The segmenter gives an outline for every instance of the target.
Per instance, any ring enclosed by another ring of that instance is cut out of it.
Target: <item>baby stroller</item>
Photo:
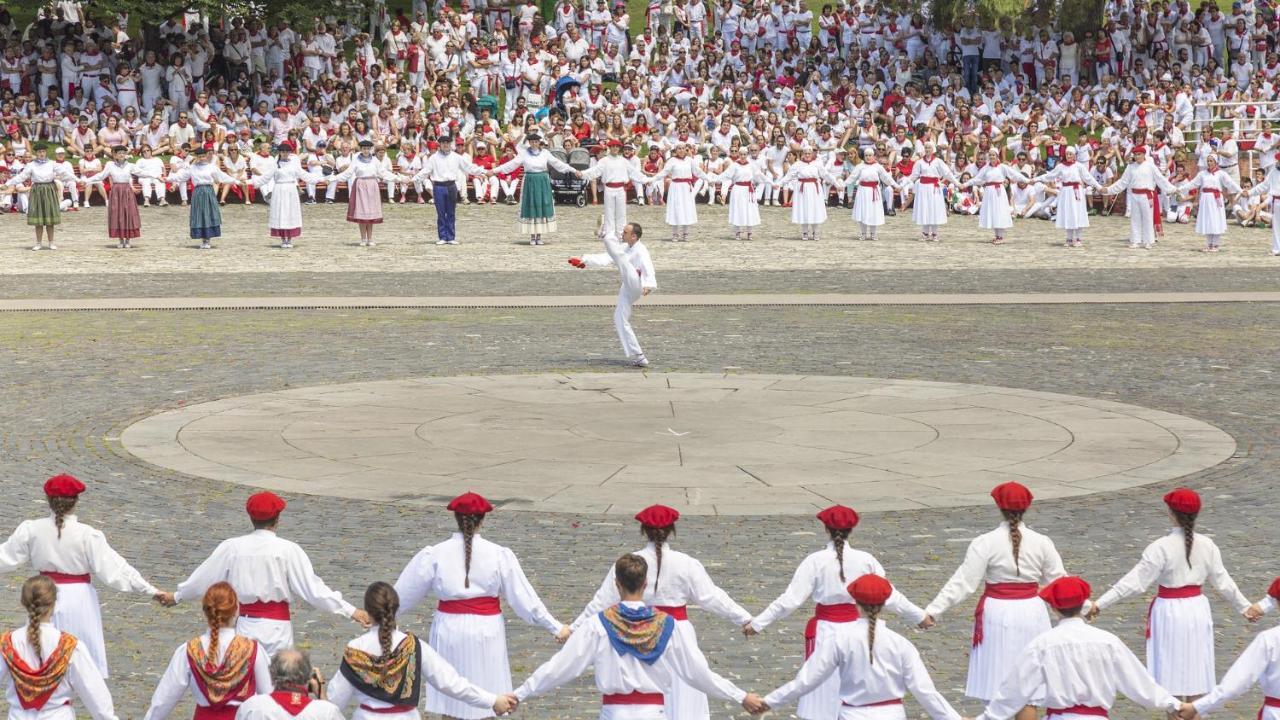
[[[554,200],[559,201],[572,202],[578,208],[586,207],[587,199],[586,188],[587,182],[572,174],[559,172],[553,168],[549,168],[549,175]],[[575,148],[566,154],[563,150],[553,150],[552,155],[577,170],[586,170],[590,165],[590,152],[583,148]]]

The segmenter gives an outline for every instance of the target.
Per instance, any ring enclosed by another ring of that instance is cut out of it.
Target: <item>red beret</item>
[[[44,491],[47,497],[76,497],[85,491],[86,487],[83,483],[73,476],[68,474],[59,474],[48,479],[44,485]]]
[[[1280,600],[1280,577],[1277,577],[1270,586],[1267,593],[1270,597]]]
[[[1147,154],[1147,150],[1146,146],[1139,145],[1132,148],[1132,154]]]
[[[673,526],[680,516],[679,512],[673,508],[661,504],[649,506],[636,514],[635,519],[643,525],[648,527],[663,528]]]
[[[997,486],[991,491],[991,495],[999,509],[1018,512],[1025,511],[1031,505],[1033,498],[1032,494],[1028,488],[1016,482],[1007,482]]]
[[[1039,593],[1040,598],[1055,609],[1068,609],[1082,606],[1091,594],[1091,587],[1087,582],[1077,576],[1066,576],[1056,580],[1045,587]]]
[[[842,505],[834,505],[819,512],[816,516],[826,527],[837,530],[850,530],[857,526],[859,519],[858,514],[852,509]]]
[[[889,581],[883,577],[873,574],[866,574],[856,579],[847,586],[847,590],[857,603],[868,605],[883,605],[892,594],[893,588]]]
[[[493,505],[482,496],[473,492],[467,492],[454,498],[447,507],[448,510],[458,513],[471,515],[478,514],[485,514],[493,510]]]
[[[614,147],[622,147],[622,142],[617,139],[611,139],[607,141],[607,147],[613,148]]]
[[[274,108],[274,112],[278,113],[281,112],[289,112],[289,107],[282,105]]]
[[[1164,501],[1169,508],[1177,512],[1192,514],[1200,512],[1201,507],[1201,500],[1199,496],[1195,491],[1185,488],[1177,488],[1164,496]]]
[[[246,511],[252,520],[261,521],[269,520],[278,516],[286,507],[285,501],[278,496],[271,492],[259,492],[250,496],[246,502]]]

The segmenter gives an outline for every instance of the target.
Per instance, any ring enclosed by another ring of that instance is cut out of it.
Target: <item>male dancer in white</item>
[[[599,229],[599,236],[607,252],[569,258],[569,264],[577,268],[616,266],[620,271],[621,283],[614,317],[615,325],[624,354],[634,367],[647,368],[649,362],[638,342],[630,321],[633,305],[658,287],[649,250],[640,240],[644,231],[639,223],[630,223],[622,227],[621,240],[614,233],[606,233],[603,223]]]
[[[644,599],[649,564],[639,555],[627,554],[615,563],[613,574],[620,602],[603,610],[578,626],[563,648],[514,691],[521,705],[530,698],[545,694],[593,668],[596,684],[603,697],[599,720],[665,720],[664,695],[677,679],[707,694],[739,703],[751,713],[764,710],[760,697],[742,690],[710,669],[704,656],[689,637],[677,631],[675,619],[665,612],[647,606]]]
[[[271,656],[293,644],[290,604],[291,595],[296,593],[314,607],[341,615],[367,627],[371,624],[367,613],[345,601],[339,593],[329,588],[315,573],[309,557],[297,544],[277,536],[278,519],[286,504],[282,499],[270,492],[262,492],[251,496],[245,505],[255,529],[252,533],[223,541],[203,563],[171,594],[162,594],[168,602],[175,603],[202,597],[209,587],[219,581],[230,582],[240,601],[240,617],[236,627],[237,632],[261,643]]]
[[[1191,703],[1184,703],[1178,715],[1184,720],[1194,720],[1198,715],[1206,715],[1217,710],[1225,703],[1240,696],[1257,684],[1264,694],[1264,703],[1257,716],[1261,720],[1280,720],[1280,627],[1274,627],[1259,634],[1209,693]],[[1268,608],[1272,607],[1280,593],[1280,577],[1269,588],[1267,597],[1261,604]]]
[[[1176,189],[1156,166],[1148,159],[1145,146],[1136,146],[1132,152],[1133,160],[1126,168],[1120,179],[1105,189],[1106,194],[1114,195],[1128,189],[1130,204],[1129,210],[1131,229],[1130,247],[1150,249],[1156,243],[1156,234],[1161,230],[1162,222],[1159,205],[1159,192],[1174,193]]]
[[[1271,256],[1280,256],[1280,210],[1277,206],[1280,202],[1280,163],[1272,165],[1268,171],[1264,180],[1253,187],[1248,193],[1252,196],[1269,195],[1267,206],[1272,212],[1272,241],[1270,250]],[[1276,153],[1276,158],[1280,161],[1280,153]]]
[[[606,235],[617,235],[627,223],[626,216],[627,189],[630,182],[646,184],[652,180],[640,171],[637,166],[621,154],[622,142],[615,139],[607,141],[608,155],[600,160],[592,167],[582,172],[582,180],[592,181],[599,177],[604,186],[603,195],[604,212],[602,230]]]

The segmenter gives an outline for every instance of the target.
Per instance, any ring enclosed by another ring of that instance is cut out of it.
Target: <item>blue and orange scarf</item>
[[[655,663],[663,654],[675,627],[675,621],[667,613],[648,607],[630,608],[620,603],[599,613],[600,620],[615,651],[621,656],[630,655],[649,665]]]

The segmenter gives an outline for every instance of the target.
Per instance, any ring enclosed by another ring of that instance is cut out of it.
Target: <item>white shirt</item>
[[[197,705],[207,707],[209,702],[193,678],[188,657],[187,644],[183,643],[175,651],[152,697],[151,704],[143,720],[165,720],[179,703],[189,691]],[[268,694],[273,690],[269,670],[270,659],[261,645],[257,645],[252,670],[256,694]],[[219,629],[219,640],[217,656],[218,664],[222,662],[232,641],[238,635],[232,626]],[[208,651],[211,635],[208,631],[199,637],[204,651]]]
[[[425,641],[418,642],[422,671],[423,694],[439,691],[465,703],[487,710],[492,708],[497,699],[495,694],[474,685],[461,675]],[[339,670],[329,682],[328,697],[341,711],[354,701],[357,705],[377,709],[393,707],[392,704],[370,697],[356,689]],[[348,646],[378,657],[382,652],[379,637],[379,628],[375,625],[370,630],[349,642]],[[394,649],[408,636],[398,629],[392,632],[391,644]],[[389,717],[419,717],[416,709],[405,713],[382,713],[378,715]]]
[[[247,535],[224,540],[173,594],[177,602],[200,598],[211,585],[226,580],[236,591],[241,604],[262,601],[289,601],[295,593],[316,608],[349,617],[356,611],[339,593],[330,589],[315,573],[309,557],[297,544],[279,537],[272,531],[260,528]]]
[[[27,710],[22,708],[14,684],[13,678],[6,663],[0,662],[0,688],[4,689],[8,704],[8,719],[13,720],[35,720],[64,705],[70,704],[73,698],[77,698],[91,717],[97,720],[116,720],[112,699],[105,682],[84,645],[77,643],[66,674],[45,704],[42,710]],[[49,623],[41,623],[40,628],[40,642],[43,655],[38,658],[28,639],[28,627],[16,628],[12,633],[12,643],[17,654],[29,667],[40,667],[60,640],[62,633]]]
[[[413,181],[418,182],[428,180],[433,183],[449,183],[466,178],[468,174],[483,173],[483,169],[473,164],[465,155],[455,152],[447,153],[435,152],[425,159],[421,170],[413,177]]]
[[[493,170],[494,174],[504,174],[508,173],[521,166],[526,173],[547,172],[548,166],[558,171],[567,173],[573,171],[570,166],[554,157],[550,152],[544,148],[535,153],[531,152],[528,148],[522,148],[518,155]]]
[[[1078,617],[1064,619],[1055,627],[1033,639],[1014,664],[1014,669],[1001,685],[996,697],[975,720],[1008,720],[1024,707],[1030,699],[1043,693],[1046,708],[1067,708],[1078,706],[1109,708],[1114,704],[1116,693],[1122,693],[1132,701],[1147,708],[1175,712],[1181,703],[1157,683],[1138,659],[1115,635],[1087,624]]]
[[[173,183],[178,184],[190,180],[194,186],[214,185],[216,182],[225,184],[238,182],[236,178],[229,175],[210,162],[198,162],[171,173],[169,179]],[[199,594],[203,594],[203,588]]]
[[[663,654],[650,666],[630,654],[620,655],[612,646],[598,614],[593,614],[590,621],[577,628],[561,650],[539,668],[514,691],[519,701],[545,694],[582,674],[589,668],[594,668],[595,683],[601,694],[662,693],[670,689],[675,678],[710,696],[740,703],[746,696],[745,692],[711,670],[700,650],[687,640],[689,636],[677,631],[672,632]],[[623,603],[630,608],[642,607],[642,602]]]
[[[977,590],[979,583],[1035,583],[1046,585],[1066,574],[1061,557],[1051,539],[1021,524],[1019,528],[1021,535],[1018,565],[1015,569],[1008,523],[1003,521],[997,528],[973,539],[969,545],[963,562],[925,610],[934,619]]]
[[[29,180],[33,184],[53,182],[58,179],[65,183],[75,183],[77,180],[75,176],[65,168],[50,160],[33,160],[20,171],[11,177],[4,185],[15,186],[20,185]]]
[[[298,715],[294,716],[280,706],[271,695],[255,695],[241,705],[235,716],[236,720],[345,720],[339,708],[329,701],[313,699]]]
[[[97,183],[109,178],[113,184],[131,184],[133,176],[148,177],[155,179],[159,178],[159,174],[154,174],[134,163],[126,162],[118,163],[113,160],[106,165],[103,170],[84,179],[85,184]]]
[[[647,584],[644,593],[644,602],[653,606],[674,607],[695,604],[740,626],[751,619],[751,614],[731,599],[727,593],[716,585],[700,562],[691,556],[673,549],[664,542],[662,557],[662,571],[659,577],[656,572],[657,560],[654,544],[650,542],[642,549],[634,553],[644,559],[648,565]],[[612,566],[592,599],[571,625],[574,630],[591,621],[604,609],[618,603],[620,598],[615,581],[615,572]]]
[[[1097,603],[1102,610],[1127,597],[1144,592],[1154,582],[1166,587],[1179,587],[1212,584],[1221,596],[1241,612],[1249,607],[1250,601],[1239,589],[1224,567],[1220,551],[1211,538],[1198,533],[1194,533],[1190,565],[1186,558],[1183,532],[1181,528],[1172,528],[1168,534],[1148,545],[1136,566],[1100,597]]]
[[[887,576],[882,565],[871,554],[853,548],[846,543],[842,551],[844,577],[842,581],[833,543],[829,542],[824,548],[807,556],[797,568],[786,590],[763,611],[751,621],[752,628],[759,632],[774,622],[789,615],[808,599],[821,604],[849,604],[853,601],[847,589],[848,584],[864,574]],[[925,613],[895,588],[885,605],[886,609],[902,616],[912,624],[917,624],[924,619]]]
[[[624,255],[630,258],[631,267],[635,268],[639,271],[642,288],[657,289],[656,276],[651,256],[645,245],[639,241],[628,247],[615,238],[616,241],[624,245]],[[581,258],[588,267],[608,267],[613,265],[613,258],[607,253],[586,254]],[[664,547],[664,568],[665,570],[666,551]],[[615,593],[613,602],[617,602]],[[667,603],[656,603],[663,606]]]
[[[10,572],[28,563],[36,573],[49,571],[75,575],[91,575],[94,580],[120,591],[154,595],[159,591],[109,545],[102,532],[78,521],[75,514],[64,515],[64,526],[60,540],[53,517],[23,521],[0,549],[0,572]]]
[[[1107,188],[1108,193],[1115,194],[1125,189],[1142,190],[1153,190],[1158,188],[1169,193],[1174,192],[1174,187],[1149,159],[1141,163],[1130,163],[1126,168],[1120,179]]]
[[[1193,703],[1198,713],[1204,715],[1215,711],[1227,702],[1243,694],[1256,684],[1260,685],[1263,695],[1269,697],[1280,697],[1280,626],[1260,633],[1237,659],[1212,691]]]
[[[371,156],[367,158],[361,155],[356,155],[351,158],[350,164],[346,169],[329,178],[330,182],[336,183],[341,182],[352,182],[359,179],[370,178],[379,178],[389,182],[394,182],[400,179],[394,173],[383,167],[379,159]]]
[[[582,176],[583,180],[592,180],[599,177],[603,183],[608,184],[626,183],[630,180],[643,183],[650,180],[626,158],[620,155],[610,155],[600,159],[593,167],[583,171]]]
[[[936,689],[918,651],[910,641],[891,629],[882,621],[877,621],[873,663],[868,646],[868,620],[864,618],[854,622],[850,631],[837,636],[830,642],[819,644],[813,655],[804,662],[796,678],[766,696],[763,700],[772,708],[783,706],[816,688],[835,672],[840,679],[840,699],[844,705],[857,707],[903,698],[908,690],[934,720],[960,720],[961,716]]]
[[[473,599],[483,597],[503,597],[519,617],[529,624],[543,627],[554,635],[563,627],[547,609],[526,577],[515,554],[509,549],[486,540],[478,534],[473,536],[469,575],[465,571],[464,540],[461,532],[455,532],[449,539],[418,554],[402,572],[395,586],[401,600],[400,611],[402,616],[431,594],[441,600]],[[469,577],[469,586],[463,584]]]

